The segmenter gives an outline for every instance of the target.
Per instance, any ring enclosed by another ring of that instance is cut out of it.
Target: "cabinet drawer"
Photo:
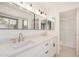
[[[41,44],[41,47],[43,51],[49,49],[49,41],[45,41],[45,42],[42,43],[44,44]]]
[[[44,50],[46,51],[42,51],[41,57],[49,57],[49,50]]]
[[[41,55],[41,45],[37,45],[39,46],[34,47],[29,50],[26,50],[18,54],[17,57],[40,57]]]
[[[56,55],[57,49],[57,38],[55,37],[51,39],[50,42],[50,46],[49,50],[50,48],[49,53],[50,58],[51,57],[55,55]]]

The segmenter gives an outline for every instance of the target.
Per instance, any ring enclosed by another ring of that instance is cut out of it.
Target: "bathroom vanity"
[[[26,39],[25,42],[27,44],[22,45],[21,43],[17,43],[20,45],[18,45],[15,43],[6,42],[5,44],[0,45],[0,56],[4,56],[15,57],[52,57],[56,56],[57,52],[57,36],[51,37],[53,36],[47,36],[49,37],[40,36],[42,37],[32,38]]]
[[[53,38],[47,38],[50,40],[46,40],[41,42],[35,46],[28,50],[27,49],[20,53],[15,56],[22,57],[27,57],[25,56],[30,57],[52,57],[56,56],[57,50],[57,46],[56,39],[58,38],[55,37]],[[43,37],[42,39],[44,40]],[[46,39],[46,38],[45,37],[45,39]]]

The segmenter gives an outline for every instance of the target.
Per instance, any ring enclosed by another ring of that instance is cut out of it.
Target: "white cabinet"
[[[41,55],[40,51],[41,53],[41,45],[37,45],[36,47],[31,48],[28,50],[23,51],[23,52],[18,54],[17,57],[40,57]]]
[[[50,40],[49,52],[49,56],[52,57],[56,56],[57,50],[57,37],[55,37]]]
[[[52,38],[48,40],[42,44],[42,57],[55,57],[57,53],[57,37],[53,37],[55,38]]]
[[[56,37],[51,39],[50,39],[41,43],[42,44],[39,44],[36,46],[27,50],[23,51],[23,52],[18,54],[17,57],[51,57],[55,56],[56,52],[56,39],[57,41]]]
[[[41,52],[41,57],[48,57],[49,55],[49,44],[50,44],[49,40],[46,41],[41,44],[42,51]]]

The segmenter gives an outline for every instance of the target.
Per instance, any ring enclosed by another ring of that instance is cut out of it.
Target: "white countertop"
[[[40,44],[45,41],[54,37],[56,36],[38,36],[40,37],[30,38],[26,38],[26,39],[34,41],[34,43],[26,45],[22,47],[18,48],[12,48],[14,47],[9,45],[12,45],[7,42],[2,44],[0,44],[0,56],[2,57],[3,56],[7,56],[5,57],[10,56],[16,56],[16,53],[17,55],[20,51],[21,52],[25,50],[28,50],[34,47],[39,44]]]

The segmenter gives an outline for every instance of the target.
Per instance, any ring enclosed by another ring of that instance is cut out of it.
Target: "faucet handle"
[[[22,40],[23,42],[26,37],[27,36],[25,36],[24,35]]]

